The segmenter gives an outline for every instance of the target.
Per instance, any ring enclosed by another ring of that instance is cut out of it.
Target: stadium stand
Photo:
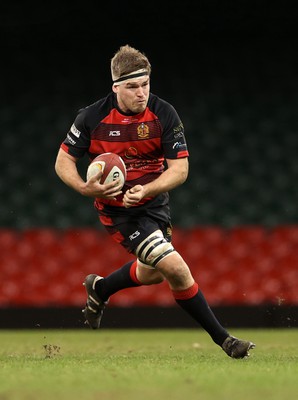
[[[298,226],[297,95],[297,70],[292,68],[290,44],[284,44],[278,48],[282,57],[276,62],[274,50],[259,47],[257,55],[261,61],[257,72],[248,48],[237,53],[228,48],[216,49],[213,56],[202,48],[201,61],[196,72],[197,84],[193,85],[193,77],[187,75],[180,81],[175,77],[175,91],[156,79],[154,86],[161,86],[159,92],[173,102],[184,119],[190,151],[190,176],[184,185],[171,193],[175,245],[186,258],[211,305],[298,305]],[[81,307],[85,300],[84,288],[81,283],[87,273],[96,272],[104,275],[130,258],[121,248],[115,246],[102,230],[92,206],[92,199],[83,198],[61,183],[54,172],[55,155],[78,109],[90,101],[84,82],[80,82],[69,71],[67,76],[50,76],[42,87],[31,85],[29,76],[18,96],[14,96],[7,83],[5,104],[0,110],[1,129],[0,142],[2,152],[1,159],[0,212],[0,308],[67,306]],[[173,302],[165,283],[157,288],[126,289],[111,300],[113,306],[172,306]],[[180,94],[185,92],[186,85],[188,93],[184,103]],[[83,161],[80,172],[85,175],[86,165]],[[95,99],[105,93],[92,93]]]
[[[298,305],[297,281],[298,267],[298,225],[265,229],[258,226],[237,227],[229,229],[214,227],[183,229],[176,228],[174,234],[174,246],[183,253],[196,278],[201,285],[211,305],[228,305],[287,304]],[[9,229],[0,229],[1,262],[0,302],[1,306],[80,306],[84,304],[85,292],[82,285],[85,275],[93,271],[105,276],[131,258],[103,232],[89,228],[59,230],[38,228],[21,232]],[[112,298],[110,304],[116,306],[167,306],[175,304],[165,282],[157,287],[143,287],[122,291]]]

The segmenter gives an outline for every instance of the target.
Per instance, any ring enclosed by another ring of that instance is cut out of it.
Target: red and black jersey
[[[123,191],[137,184],[145,184],[155,179],[163,172],[165,159],[176,159],[185,157],[189,155],[185,138],[183,125],[176,111],[172,105],[151,93],[145,111],[139,114],[125,114],[118,108],[115,94],[112,92],[107,96],[80,110],[64,141],[60,147],[74,157],[80,158],[87,154],[91,160],[101,153],[110,152],[116,153],[123,158],[127,169],[127,179]],[[121,198],[117,201],[97,199],[97,204],[101,203],[118,206],[122,205]],[[150,199],[143,199],[143,203]]]

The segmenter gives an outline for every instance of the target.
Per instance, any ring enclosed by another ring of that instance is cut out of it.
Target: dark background
[[[0,47],[1,55],[0,138],[1,160],[0,199],[0,225],[2,229],[0,301],[3,327],[29,327],[38,322],[42,326],[84,326],[80,310],[86,298],[80,283],[97,261],[108,262],[91,255],[82,266],[75,243],[64,247],[64,257],[60,257],[55,240],[52,258],[43,253],[44,240],[48,239],[46,227],[54,228],[57,242],[60,233],[76,227],[84,229],[89,227],[101,230],[91,199],[83,197],[64,185],[55,174],[54,165],[57,152],[79,109],[106,95],[111,89],[110,60],[121,45],[129,44],[146,53],[152,64],[151,90],[174,105],[184,123],[190,152],[190,175],[185,184],[171,192],[173,225],[183,229],[216,226],[224,231],[242,226],[256,225],[271,230],[269,251],[260,244],[255,247],[256,263],[249,265],[250,254],[239,261],[235,246],[236,260],[220,252],[206,250],[207,263],[197,263],[196,255],[204,243],[198,240],[193,247],[188,237],[181,245],[185,256],[190,258],[194,273],[198,273],[208,299],[216,295],[229,300],[233,299],[219,289],[228,289],[231,275],[235,277],[236,292],[246,291],[249,283],[252,307],[219,307],[216,312],[225,325],[246,326],[297,326],[297,308],[281,307],[280,299],[289,297],[287,304],[296,305],[297,256],[295,251],[297,236],[294,231],[291,244],[282,236],[280,242],[273,241],[279,227],[298,224],[298,120],[297,9],[288,1],[217,1],[110,1],[86,1],[65,2],[3,1],[0,6]],[[124,292],[114,297],[122,307],[110,310],[104,323],[108,326],[193,325],[193,321],[170,307],[146,310],[146,322],[142,317],[144,309],[126,310],[128,294]],[[208,284],[203,278],[217,266],[216,277]],[[37,228],[35,239],[30,246],[25,239],[33,228]],[[223,277],[221,269],[230,264],[234,272]],[[208,256],[219,256],[214,266],[208,264]],[[80,164],[80,172],[85,175],[87,159]],[[20,316],[19,305],[33,305],[29,309],[23,308]],[[248,277],[249,281],[237,281],[237,277]],[[107,247],[108,256],[117,255]],[[5,236],[6,228],[13,230]],[[65,305],[73,307],[67,312]],[[41,308],[52,305],[54,309]],[[230,250],[224,244],[222,250]]]
[[[188,181],[180,188],[172,192],[172,208],[174,224],[184,226],[218,224],[224,226],[244,224],[260,224],[268,226],[297,223],[298,219],[297,102],[298,83],[297,52],[297,11],[286,1],[185,1],[176,3],[165,1],[142,3],[138,1],[118,2],[87,1],[83,2],[1,2],[1,38],[1,151],[0,226],[22,229],[49,225],[59,228],[74,226],[99,226],[90,199],[83,198],[61,183],[54,172],[55,158],[60,144],[73,121],[79,108],[91,103],[107,93],[111,88],[110,59],[121,45],[130,44],[145,52],[153,65],[151,90],[173,104],[184,122],[190,150],[191,171]],[[83,162],[81,169],[84,175],[86,166]]]

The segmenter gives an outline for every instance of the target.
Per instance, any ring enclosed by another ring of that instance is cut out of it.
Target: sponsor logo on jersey
[[[76,136],[78,139],[80,136],[81,132],[76,128],[74,124],[72,124],[71,129],[70,129],[74,136]]]
[[[137,128],[137,130],[138,138],[143,139],[145,139],[149,137],[149,129],[148,125],[147,125],[143,123],[141,123]]]
[[[180,142],[176,142],[174,143],[172,148],[174,149],[178,149],[186,146],[185,145],[185,144]]]
[[[110,131],[109,134],[109,136],[120,136],[120,131]]]
[[[126,150],[125,155],[128,158],[133,158],[137,156],[138,154],[138,152],[136,148],[131,146],[132,147],[130,147]]]
[[[121,123],[129,124],[138,122],[138,118],[136,118],[132,116],[127,116],[129,117],[124,117],[121,121]]]
[[[67,134],[67,138],[68,142],[72,145],[75,145],[76,143],[77,142],[73,139],[72,138],[69,134]]]
[[[176,134],[177,134],[181,132],[183,133],[184,131],[184,127],[182,123],[181,122],[178,126],[173,129],[175,135]]]
[[[166,233],[167,237],[171,237],[172,235],[172,228],[168,227],[167,228]]]
[[[179,132],[174,134],[174,138],[177,139],[183,137],[183,132]]]
[[[131,241],[138,237],[140,234],[140,233],[138,230],[136,231],[129,236],[129,238]]]

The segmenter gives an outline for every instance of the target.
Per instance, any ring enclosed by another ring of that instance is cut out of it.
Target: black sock
[[[210,308],[202,292],[199,290],[193,297],[186,299],[175,299],[178,305],[182,308],[198,322],[209,334],[215,343],[221,346],[224,341],[229,335],[227,331],[222,326],[216,318],[214,314]],[[174,295],[178,292],[174,292]]]
[[[130,261],[123,266],[106,277],[96,282],[95,287],[96,292],[103,301],[107,301],[109,297],[120,290],[127,288],[132,287],[140,286],[141,284],[137,279],[135,273],[136,265],[136,261]]]

